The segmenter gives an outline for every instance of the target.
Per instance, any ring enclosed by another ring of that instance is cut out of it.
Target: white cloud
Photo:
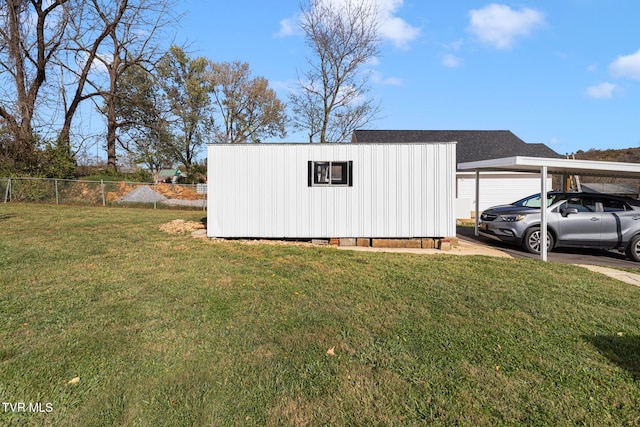
[[[402,86],[403,84],[402,79],[394,77],[384,77],[381,72],[376,71],[372,71],[371,77],[371,81],[376,84],[381,85]]]
[[[280,21],[280,28],[279,32],[275,34],[275,37],[287,37],[298,33],[298,26],[296,18],[287,18]]]
[[[397,16],[399,9],[403,6],[404,0],[368,0],[377,6],[379,13],[379,20],[380,32],[383,39],[390,41],[397,47],[404,49],[408,48],[409,43],[416,39],[420,33],[420,29],[413,26],[403,19]],[[280,21],[280,29],[276,36],[283,37],[300,34],[298,19],[297,17],[284,19]],[[344,7],[347,1],[353,1],[360,2],[363,0],[322,0],[332,3],[332,6],[339,8]]]
[[[374,67],[380,64],[380,59],[377,57],[372,57],[367,60],[366,65],[368,65],[370,67]]]
[[[274,80],[269,82],[270,87],[277,91],[278,92],[290,92],[296,87],[298,83],[297,80],[285,80],[287,81],[279,80]]]
[[[592,86],[588,87],[586,91],[588,96],[592,98],[599,99],[611,99],[613,96],[615,90],[617,90],[617,85],[608,82],[604,82],[597,85]]]
[[[413,26],[403,19],[397,16],[398,12],[403,6],[405,0],[369,0],[378,7],[379,15],[381,36],[385,39],[392,42],[396,47],[404,49],[408,48],[409,43],[416,39],[420,33],[420,29]],[[334,1],[343,2],[346,0],[331,0]]]
[[[409,43],[417,38],[420,32],[418,28],[412,26],[402,19],[394,16],[387,16],[382,19],[380,26],[381,35],[393,43],[396,47],[404,49],[408,48]]]
[[[544,16],[542,13],[530,8],[523,8],[520,10],[515,10],[505,5],[493,3],[479,9],[469,11],[470,23],[468,30],[473,34],[481,41],[493,45],[499,49],[510,49],[514,43],[516,38],[529,35],[536,28],[544,24]]]
[[[609,66],[609,71],[612,76],[627,78],[635,80],[640,80],[640,49],[636,53],[624,56],[620,56],[613,62]]]
[[[447,54],[442,57],[442,62],[445,67],[451,68],[455,68],[460,67],[463,63],[464,61],[460,58],[452,54]]]

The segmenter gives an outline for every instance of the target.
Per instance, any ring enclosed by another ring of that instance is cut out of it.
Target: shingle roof
[[[558,158],[562,157],[546,145],[537,143],[529,144],[523,141],[510,131],[506,130],[355,130],[352,136],[352,143],[433,142],[443,142],[456,141],[456,163],[463,163],[498,158],[521,156]]]

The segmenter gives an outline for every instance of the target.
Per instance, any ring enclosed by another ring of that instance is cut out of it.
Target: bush
[[[86,180],[98,181],[102,180],[107,181],[116,181],[139,182],[143,182],[148,183],[153,181],[152,175],[149,171],[141,169],[134,172],[123,172],[97,168],[92,170],[86,170],[87,175],[80,178]]]
[[[77,166],[75,159],[68,146],[60,144],[53,144],[48,142],[44,144],[44,148],[40,153],[39,158],[40,156],[38,175],[49,178],[70,179],[74,179]]]
[[[68,179],[75,178],[76,164],[75,158],[68,146],[60,143],[47,141],[41,141],[37,135],[33,135],[33,140],[19,147],[14,141],[7,142],[0,138],[0,176],[23,176]]]
[[[182,176],[178,179],[178,183],[183,184],[193,184],[206,183],[207,171],[206,166],[197,164],[193,164],[191,167],[191,173],[187,176]]]
[[[50,200],[55,200],[55,182],[53,181],[34,179],[13,179],[11,185],[11,197],[13,201],[38,202],[44,202]]]

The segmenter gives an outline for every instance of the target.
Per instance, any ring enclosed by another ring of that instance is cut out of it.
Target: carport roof
[[[476,170],[476,235],[478,234],[479,220],[478,202],[479,198],[479,188],[478,183],[481,171],[503,171],[526,172],[537,172],[543,177],[547,174],[578,175],[606,176],[613,177],[640,178],[640,163],[630,163],[586,160],[560,159],[536,157],[527,157],[517,156],[515,157],[501,158],[463,163],[458,163],[458,170]],[[541,231],[540,248],[540,256],[543,261],[547,260],[547,210],[542,208],[540,227]],[[547,179],[541,179],[541,189],[540,194],[546,194]]]
[[[611,177],[640,178],[640,164],[619,162],[586,160],[560,159],[550,158],[517,156],[513,157],[501,158],[462,163],[458,163],[458,170],[497,171],[531,172],[536,173],[540,173],[542,167],[546,166],[548,174],[574,175],[603,176]]]

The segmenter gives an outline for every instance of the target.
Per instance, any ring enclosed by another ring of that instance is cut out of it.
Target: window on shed
[[[308,161],[308,186],[352,186],[352,161]]]

